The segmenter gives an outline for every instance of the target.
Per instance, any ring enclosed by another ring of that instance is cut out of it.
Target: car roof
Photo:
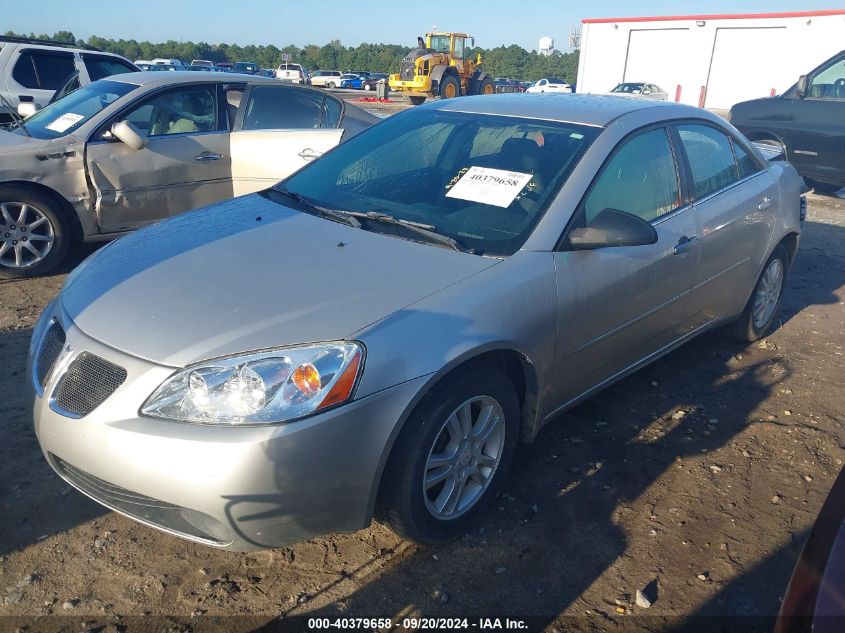
[[[701,117],[701,109],[677,103],[653,100],[634,100],[624,97],[608,95],[574,94],[546,94],[514,93],[506,94],[471,96],[434,102],[420,107],[457,112],[509,116],[575,123],[593,126],[604,127],[619,117],[636,111],[654,108],[665,108],[665,118],[677,118],[693,116]]]
[[[141,86],[176,85],[182,83],[188,83],[200,81],[204,82],[215,81],[223,83],[233,82],[239,79],[252,82],[261,82],[275,85],[280,83],[272,79],[257,77],[253,75],[227,72],[223,73],[204,73],[200,74],[194,71],[143,71],[131,73],[125,73],[108,76],[104,79]]]

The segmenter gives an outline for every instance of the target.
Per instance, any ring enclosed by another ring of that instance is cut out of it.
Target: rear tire
[[[335,88],[336,86],[334,82],[327,82],[326,86],[329,88]]]
[[[481,82],[479,89],[479,94],[484,95],[488,95],[495,94],[496,91],[494,81],[489,77],[485,77]]]
[[[501,488],[514,455],[519,436],[519,405],[513,385],[500,370],[489,368],[479,368],[435,387],[417,406],[402,430],[392,450],[383,475],[377,503],[377,516],[401,537],[425,545],[441,544],[466,534]]]
[[[67,215],[54,198],[40,191],[18,186],[1,186],[0,191],[0,264],[0,278],[19,278],[40,276],[54,269],[64,258],[69,248],[71,239],[71,226]]]
[[[371,91],[372,89],[372,87],[368,84],[365,83],[363,87],[365,91]]]
[[[738,320],[728,326],[730,334],[735,338],[743,342],[754,342],[770,334],[779,319],[780,310],[783,293],[786,283],[789,265],[789,260],[787,249],[780,243],[774,250],[763,269],[745,308]]]
[[[460,96],[460,84],[455,76],[450,74],[442,77],[438,89],[438,93],[441,99],[454,98]]]

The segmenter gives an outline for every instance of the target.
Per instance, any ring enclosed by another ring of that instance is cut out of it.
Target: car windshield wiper
[[[397,225],[407,229],[411,232],[424,238],[430,242],[443,245],[458,251],[463,252],[467,251],[458,241],[451,237],[436,232],[436,226],[398,218],[385,213],[374,211],[365,212],[347,211],[341,212],[357,218],[389,225]]]
[[[357,228],[361,228],[361,223],[352,212],[331,209],[326,207],[320,206],[310,199],[298,193],[282,188],[277,188],[273,190],[291,198],[302,205],[317,212],[320,216],[335,221]]]

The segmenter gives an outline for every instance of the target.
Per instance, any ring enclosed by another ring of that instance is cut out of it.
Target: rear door
[[[93,135],[86,148],[86,163],[90,180],[95,190],[96,209],[103,232],[129,230],[151,222],[227,198],[232,196],[231,167],[228,126],[216,83],[200,83],[179,85],[156,91],[126,107]],[[146,146],[137,151],[115,139],[109,131],[112,123],[121,120],[131,122],[146,139]]]
[[[809,78],[806,96],[792,101],[792,119],[786,145],[790,148],[790,158],[800,172],[814,178],[831,182],[845,182],[845,55],[833,59],[830,63],[815,71]]]
[[[703,122],[677,124],[677,133],[686,158],[693,190],[694,206],[699,223],[696,240],[700,242],[700,254],[691,296],[692,327],[739,314],[751,293],[766,254],[774,223],[773,213],[778,209],[778,188],[775,179],[741,143],[714,126]]]
[[[593,250],[556,252],[554,257],[558,299],[558,339],[555,384],[560,385],[558,404],[564,404],[625,371],[679,339],[688,331],[689,310],[688,299],[693,281],[699,246],[694,238],[698,227],[694,210],[687,202],[682,187],[682,173],[675,159],[676,150],[666,127],[658,126],[634,134],[623,140],[602,168],[576,212],[573,226],[587,227],[604,208],[617,209],[638,216],[653,224],[658,236],[657,243],[649,245],[599,248]]]
[[[341,125],[343,109],[342,101],[321,91],[285,85],[254,84],[249,87],[240,104],[231,140],[233,192],[236,197],[267,188],[282,180],[339,143],[344,131]]]
[[[62,86],[70,75],[77,70],[73,53],[66,51],[45,50],[38,48],[23,48],[18,51],[17,59],[9,60],[12,65],[11,76],[7,78],[7,84],[12,103],[14,106],[23,101],[31,101],[42,107],[48,105],[55,91]]]

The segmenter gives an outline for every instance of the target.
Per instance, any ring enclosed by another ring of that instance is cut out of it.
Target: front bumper
[[[431,91],[432,85],[430,76],[426,75],[415,75],[412,80],[402,80],[399,74],[390,75],[388,83],[391,90],[401,92],[416,92],[427,93]]]
[[[34,426],[41,448],[53,469],[73,486],[105,506],[148,525],[191,540],[226,549],[244,551],[282,546],[324,534],[359,530],[369,525],[374,497],[390,439],[425,378],[407,382],[318,415],[290,423],[264,427],[206,426],[162,421],[139,416],[141,405],[157,386],[175,370],[112,349],[81,332],[68,318],[58,317],[65,330],[65,345],[42,391],[30,358],[29,383],[32,387]],[[126,369],[127,379],[103,402],[89,414],[77,419],[61,414],[51,399],[63,368],[80,351],[99,356]],[[34,357],[39,353],[38,340],[33,343]]]

